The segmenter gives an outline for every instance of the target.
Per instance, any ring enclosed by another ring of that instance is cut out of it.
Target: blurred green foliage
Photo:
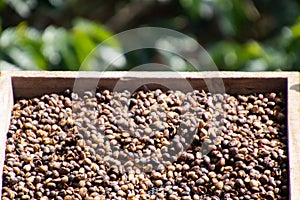
[[[188,35],[197,40],[209,53],[220,70],[264,71],[269,70],[300,70],[300,3],[295,0],[282,1],[278,0],[133,0],[102,1],[98,0],[47,0],[43,1],[33,0],[0,0],[0,70],[11,70],[15,69],[36,70],[94,70],[95,63],[102,64],[98,58],[86,60],[85,59],[97,45],[117,33],[126,30],[138,27],[151,26],[163,27],[175,30]],[[138,65],[154,62],[166,63],[181,71],[191,70],[189,65],[185,63],[180,59],[174,59],[174,55],[149,49],[133,51],[125,55],[125,62],[114,68],[118,70],[129,70]],[[113,51],[117,52],[122,46],[115,40],[102,54]]]

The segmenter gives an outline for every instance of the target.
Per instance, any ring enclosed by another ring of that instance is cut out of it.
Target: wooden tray
[[[184,83],[188,82],[194,89],[207,90],[207,83],[213,83],[218,80],[222,80],[224,84],[226,92],[232,94],[244,94],[264,92],[284,92],[287,96],[287,119],[289,168],[289,177],[290,199],[299,199],[300,195],[300,122],[300,113],[299,72],[259,72],[255,73],[247,72],[155,72],[88,72],[81,74],[73,72],[15,71],[13,72],[2,72],[0,78],[0,172],[1,176],[0,185],[0,198],[2,193],[2,173],[5,154],[5,149],[6,135],[10,122],[11,109],[15,99],[23,97],[28,98],[41,95],[46,93],[61,92],[68,88],[72,89],[76,80],[80,80],[81,88],[84,89],[92,86],[97,83],[100,77],[99,85],[108,89],[113,89],[117,82],[119,89],[126,89],[121,86],[126,87],[126,83],[133,82],[137,85],[147,82],[152,83],[158,83],[162,85],[172,85],[172,88],[185,90]]]

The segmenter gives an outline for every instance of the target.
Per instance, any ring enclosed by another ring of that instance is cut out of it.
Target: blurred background
[[[292,0],[283,1],[279,0],[114,0],[110,1],[96,0],[0,0],[0,70],[78,70],[89,53],[101,42],[117,33],[134,28],[150,26],[169,28],[185,34],[197,40],[209,53],[219,70],[254,71],[283,71],[300,70],[300,1]],[[111,69],[118,70],[129,70],[134,67],[145,63],[160,62],[170,65],[180,71],[188,71],[193,70],[180,58],[174,61],[172,54],[162,54],[152,49],[145,49],[132,52],[125,55],[123,61]],[[117,53],[120,46],[117,41],[105,50],[102,54]],[[94,70],[87,65],[80,69],[89,70]]]

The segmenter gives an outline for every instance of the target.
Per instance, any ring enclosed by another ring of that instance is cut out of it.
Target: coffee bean
[[[288,183],[286,122],[284,96],[280,93],[243,95],[213,94],[195,90],[191,92],[167,91],[143,89],[132,94],[128,91],[114,92],[107,90],[94,92],[88,91],[78,94],[68,92],[61,95],[50,94],[34,99],[17,101],[12,112],[11,125],[7,135],[6,158],[3,170],[3,180],[2,199],[47,199],[51,198],[64,199],[107,199],[132,198],[153,199],[157,198],[178,199],[256,199],[260,198],[281,199],[288,195]],[[192,134],[191,142],[184,134]]]

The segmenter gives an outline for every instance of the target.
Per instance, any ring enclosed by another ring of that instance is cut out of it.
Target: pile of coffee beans
[[[62,199],[66,200],[79,199],[200,199],[288,199],[288,169],[285,96],[280,93],[270,93],[243,95],[213,94],[196,90],[191,92],[152,90],[143,88],[132,93],[125,91],[120,92],[104,90],[75,93],[68,90],[61,94],[47,94],[37,98],[18,100],[13,108],[10,127],[7,135],[6,156],[3,171],[2,199]]]

